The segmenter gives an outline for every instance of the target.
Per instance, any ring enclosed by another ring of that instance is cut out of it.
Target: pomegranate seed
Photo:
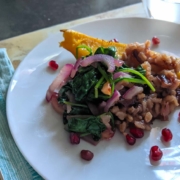
[[[114,42],[119,42],[118,39],[114,38],[114,40],[113,38]]]
[[[163,156],[163,152],[161,150],[158,146],[152,146],[150,150],[150,158],[155,161],[159,161],[162,157]]]
[[[80,138],[78,134],[74,133],[70,133],[70,142],[73,144],[79,144],[80,142]]]
[[[154,45],[158,45],[160,43],[160,39],[155,36],[152,38],[152,41]]]
[[[110,42],[118,42],[116,43],[120,42],[115,38],[109,41]]]
[[[136,139],[132,136],[129,134],[126,135],[126,140],[129,145],[134,145],[136,141]]]
[[[49,67],[54,70],[57,70],[59,66],[56,62],[57,61],[51,60],[49,63]]]
[[[144,135],[144,131],[141,129],[135,127],[131,127],[133,128],[130,128],[130,133],[136,138],[142,138]]]
[[[89,161],[93,159],[94,155],[91,151],[87,150],[82,150],[80,153],[82,159]]]
[[[164,141],[167,142],[171,141],[173,136],[171,130],[166,128],[165,128],[163,129],[162,130],[162,136]]]

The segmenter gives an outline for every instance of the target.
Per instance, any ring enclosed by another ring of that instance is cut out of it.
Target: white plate
[[[178,115],[178,110],[173,113],[169,122],[165,122],[155,123],[151,133],[147,133],[143,139],[139,139],[134,147],[126,144],[121,134],[117,132],[114,138],[110,141],[105,141],[100,143],[95,147],[83,141],[78,145],[70,145],[69,140],[68,133],[63,129],[63,125],[61,117],[53,111],[51,105],[45,102],[45,95],[48,87],[58,73],[58,71],[54,72],[49,71],[48,66],[48,61],[52,59],[56,60],[61,67],[66,63],[74,62],[74,58],[70,53],[63,49],[58,47],[58,42],[63,40],[61,32],[48,38],[31,51],[17,69],[9,87],[7,102],[7,112],[10,129],[17,145],[22,153],[29,163],[33,166],[36,171],[46,179],[53,180],[85,180],[110,180],[117,180],[121,179],[130,180],[149,180],[160,179],[167,180],[180,177],[180,125],[177,119]],[[142,42],[153,37],[155,35],[160,38],[161,43],[156,49],[156,51],[172,53],[180,57],[180,25],[161,21],[152,20],[137,18],[127,18],[123,19],[111,19],[88,23],[75,27],[74,29],[90,35],[108,40],[116,38],[125,43],[136,42],[134,41]],[[164,154],[163,158],[159,166],[152,166],[149,161],[149,150],[151,146],[157,144],[162,148]],[[173,131],[174,137],[169,146],[162,144],[160,137],[160,132],[161,128],[167,126]],[[83,149],[87,149],[94,152],[94,159],[90,162],[86,162],[79,157],[79,152]]]

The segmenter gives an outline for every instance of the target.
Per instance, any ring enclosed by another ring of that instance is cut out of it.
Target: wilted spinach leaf
[[[78,73],[82,73],[80,74],[85,73],[86,73],[86,72],[94,69],[94,67],[92,66],[89,66],[85,67],[79,67],[78,72]]]
[[[91,88],[95,85],[98,80],[97,76],[97,72],[95,68],[91,69],[92,70],[85,72],[87,73],[78,73],[74,78],[72,82],[72,92],[75,96],[75,100],[78,101],[82,101],[85,96],[87,96],[87,95]]]
[[[69,120],[68,121],[68,130],[70,131],[79,133],[84,134],[90,134],[97,140],[99,140],[101,138],[101,134],[106,128],[106,127],[101,121],[100,117],[92,116],[85,119],[79,118],[73,118]]]
[[[70,113],[67,114],[69,115],[91,115],[92,114],[88,107],[84,107],[72,106],[71,109]]]
[[[146,72],[146,70],[140,65],[135,69],[133,70],[135,70],[139,72],[140,73],[145,76]],[[129,68],[125,63],[122,65],[122,66],[116,69],[116,72],[120,70],[126,69]],[[136,76],[134,73],[133,76]],[[132,69],[134,68],[131,68]]]
[[[113,46],[111,46],[107,48],[101,47],[97,48],[97,49],[94,54],[104,54],[109,55],[113,57],[115,57],[116,52],[116,48]]]
[[[139,72],[143,75],[145,76],[146,72],[146,70],[141,67],[143,66],[139,65],[135,70]]]
[[[67,94],[66,96],[66,92],[70,91],[71,93],[72,91],[72,86],[70,81],[60,89],[59,94],[58,101],[59,103],[63,103],[64,101],[68,101],[69,100]]]

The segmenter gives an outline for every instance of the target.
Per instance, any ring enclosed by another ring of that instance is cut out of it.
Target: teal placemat
[[[4,180],[42,180],[42,176],[41,178],[38,173],[31,167],[21,154],[16,145],[13,139],[8,125],[6,113],[6,96],[8,87],[14,71],[13,67],[6,52],[6,49],[0,48],[0,168],[4,178]]]

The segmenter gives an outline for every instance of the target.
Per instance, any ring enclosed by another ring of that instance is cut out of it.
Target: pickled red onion
[[[121,72],[116,72],[115,74],[114,72],[113,79],[115,79],[125,77],[130,77],[128,78],[133,77],[127,73]]]
[[[119,99],[120,95],[119,91],[115,90],[111,98],[109,99],[108,100],[104,109],[105,112],[108,112],[109,108],[113,106]]]
[[[108,71],[109,72],[113,72],[115,70],[115,66],[114,59],[112,56],[101,54],[95,54],[97,55],[90,56],[81,61],[80,65],[83,67],[85,67],[95,62],[103,62],[108,68],[107,72]]]
[[[124,99],[126,99],[130,100],[131,99],[136,95],[142,92],[143,92],[143,88],[138,86],[134,86],[132,87],[126,91],[124,95],[123,96]]]
[[[52,96],[55,90],[59,90],[66,82],[70,75],[73,68],[73,65],[71,64],[66,64],[60,71],[58,75],[49,87],[46,94],[46,99],[48,102],[51,101]]]

